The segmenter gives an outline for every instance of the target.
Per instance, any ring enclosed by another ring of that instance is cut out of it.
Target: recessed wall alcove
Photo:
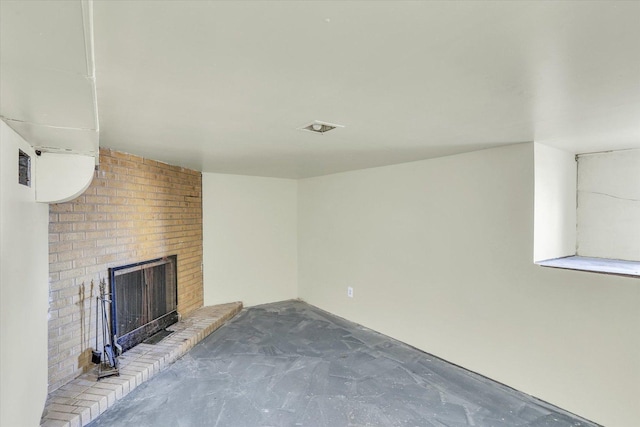
[[[578,155],[540,144],[535,144],[535,217],[534,262],[540,266],[636,277],[640,277],[640,187],[640,150],[622,150]]]

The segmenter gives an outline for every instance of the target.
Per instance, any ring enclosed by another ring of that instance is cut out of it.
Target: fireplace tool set
[[[96,346],[92,354],[92,362],[99,365],[97,375],[98,379],[116,375],[119,376],[119,368],[118,357],[122,352],[122,348],[112,339],[107,310],[107,304],[112,304],[111,295],[106,293],[106,279],[101,279],[99,285],[100,294],[96,298],[97,309],[96,310]],[[100,315],[102,319],[102,324],[103,352],[98,352],[98,326]]]

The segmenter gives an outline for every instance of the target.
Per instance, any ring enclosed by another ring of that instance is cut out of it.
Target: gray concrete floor
[[[93,422],[90,426],[365,426],[493,426],[497,427],[532,426],[591,426],[595,425],[538,400],[448,363],[382,335],[298,301],[288,301],[245,309],[236,317],[204,340],[168,369],[136,389]]]

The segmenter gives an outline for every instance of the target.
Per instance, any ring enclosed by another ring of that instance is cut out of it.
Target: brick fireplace
[[[49,373],[49,391],[55,390],[91,367],[91,349],[95,347],[95,299],[100,278],[108,278],[108,268],[177,254],[178,300],[178,314],[187,315],[203,305],[202,246],[202,181],[200,172],[110,150],[101,150],[99,167],[92,183],[83,195],[69,202],[51,205],[49,224],[49,268],[50,278],[48,336]]]

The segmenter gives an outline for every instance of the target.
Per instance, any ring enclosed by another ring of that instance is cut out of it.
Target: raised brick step
[[[203,307],[166,329],[176,331],[157,344],[140,344],[120,356],[120,375],[97,380],[97,368],[80,376],[48,395],[40,425],[44,427],[77,427],[86,425],[138,386],[151,378],[174,362],[202,340],[238,313],[242,308],[242,302]]]

